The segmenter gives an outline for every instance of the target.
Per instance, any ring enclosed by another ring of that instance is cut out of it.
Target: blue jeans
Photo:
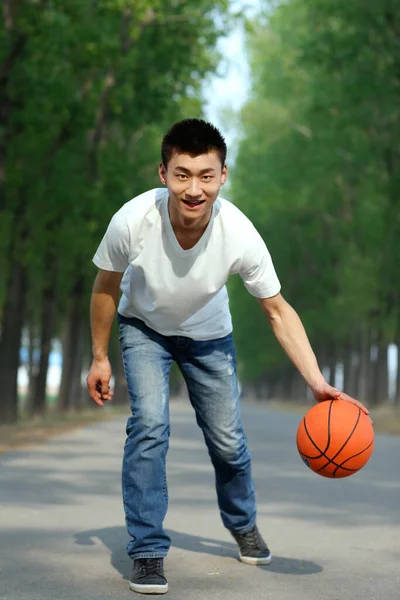
[[[164,336],[151,329],[138,319],[124,317],[118,314],[120,340],[132,414],[127,423],[122,474],[123,498],[127,530],[132,539],[127,546],[128,555],[134,559],[166,556],[172,542],[163,527],[168,505],[166,462],[170,431],[169,406],[169,374],[173,361],[177,363],[187,384],[190,401],[195,411],[197,423],[202,430],[211,460],[215,470],[217,499],[223,523],[230,531],[245,532],[251,530],[256,520],[256,503],[251,471],[251,458],[241,421],[236,373],[236,359],[232,335],[213,340],[197,341],[181,336]]]

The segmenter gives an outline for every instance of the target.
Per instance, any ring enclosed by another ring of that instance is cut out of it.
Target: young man
[[[241,421],[231,318],[225,284],[230,274],[239,273],[248,291],[258,299],[278,340],[306,381],[318,402],[339,397],[361,405],[325,383],[299,317],[279,292],[281,287],[265,243],[252,224],[239,209],[218,195],[227,178],[225,140],[215,127],[201,120],[189,119],[175,124],[164,137],[159,175],[164,188],[151,190],[126,203],[113,217],[93,260],[99,271],[94,285],[91,303],[91,321],[94,359],[87,380],[90,396],[100,406],[113,397],[109,386],[111,370],[107,355],[110,332],[117,308],[122,354],[133,415],[128,420],[122,475],[123,497],[127,529],[131,537],[126,550],[134,562],[130,588],[139,593],[165,593],[169,587],[162,566],[170,546],[170,538],[162,526],[167,509],[166,457],[169,439],[169,370],[175,360],[182,373],[215,470],[217,498],[223,523],[237,541],[241,561],[252,565],[269,564],[271,554],[256,525],[256,505],[251,472],[251,459]],[[119,287],[123,293],[119,302]]]

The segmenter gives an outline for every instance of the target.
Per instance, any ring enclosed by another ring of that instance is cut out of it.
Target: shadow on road
[[[93,538],[99,539],[107,548],[111,555],[111,565],[126,579],[130,579],[132,562],[125,550],[127,535],[125,527],[109,527],[107,528],[84,531],[75,534],[75,542],[80,545],[94,546]],[[232,558],[237,560],[237,544],[214,539],[179,532],[169,529],[168,532],[172,539],[172,546],[187,551],[215,556]],[[293,558],[277,556],[274,555],[272,563],[268,566],[260,566],[263,570],[288,575],[311,575],[322,572],[323,568],[315,562]]]

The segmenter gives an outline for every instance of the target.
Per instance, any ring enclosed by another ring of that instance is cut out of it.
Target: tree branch
[[[27,39],[27,34],[21,34],[16,40],[9,54],[0,66],[0,89],[5,86],[6,81],[15,61],[19,55],[22,51],[26,43]]]
[[[115,65],[110,69],[105,78],[104,83],[104,87],[101,95],[100,104],[96,114],[96,119],[94,128],[88,135],[90,144],[89,157],[89,167],[91,176],[94,180],[97,176],[97,154],[100,146],[109,112],[109,106],[111,91],[117,84],[117,77],[119,73],[121,64],[119,57]],[[129,36],[129,27],[132,15],[130,7],[126,7],[122,14],[121,32],[120,36],[121,48],[121,57],[126,56],[130,49],[137,40],[144,29],[156,20],[156,15],[153,9],[149,8],[139,25],[137,36]]]
[[[397,39],[400,38],[400,30],[395,18],[394,14],[390,11],[386,11],[385,14],[385,18],[388,25],[391,31],[393,32]]]
[[[14,23],[15,15],[17,8],[17,6],[20,0],[3,0],[3,14],[5,29],[9,31],[14,28]]]

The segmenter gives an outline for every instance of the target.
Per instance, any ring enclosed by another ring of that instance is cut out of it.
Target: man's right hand
[[[94,402],[100,406],[104,406],[104,401],[108,401],[112,400],[113,393],[110,389],[109,384],[112,372],[109,360],[107,358],[99,360],[94,359],[91,366],[90,370],[86,379],[90,397]]]

